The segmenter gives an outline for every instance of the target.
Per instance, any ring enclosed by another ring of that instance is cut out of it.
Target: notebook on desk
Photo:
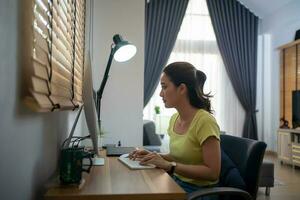
[[[118,156],[129,153],[135,150],[135,147],[120,147],[112,146],[108,146],[106,150],[107,157],[108,156]]]
[[[128,154],[124,154],[122,155],[121,155],[118,159],[129,168],[132,169],[152,169],[156,167],[153,165],[141,165],[140,166],[139,161],[129,159],[128,156]]]

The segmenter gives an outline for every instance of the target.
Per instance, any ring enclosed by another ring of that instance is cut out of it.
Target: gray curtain
[[[243,137],[254,139],[257,139],[256,103],[256,88],[257,66],[257,48],[258,26],[258,18],[246,8],[237,1],[235,0],[207,0],[207,4],[219,49],[229,77],[240,102],[245,110],[246,114],[243,130]]]
[[[154,92],[158,84],[161,72],[163,68],[166,64],[174,45],[188,4],[188,0],[149,0],[145,2],[145,54],[144,77],[144,107],[148,103]]]

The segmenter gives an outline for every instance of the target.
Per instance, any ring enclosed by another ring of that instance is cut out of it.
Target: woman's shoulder
[[[200,134],[200,137],[202,141],[201,144],[207,138],[210,136],[214,136],[219,139],[220,131],[219,125],[218,125],[216,120],[214,116],[210,113],[202,109],[200,109],[198,113],[196,124],[197,130],[197,134]]]
[[[216,120],[212,114],[203,109],[199,109],[196,114],[192,122],[191,127],[193,127],[197,129],[202,129],[204,125],[205,126],[218,126]]]
[[[205,122],[209,121],[216,122],[216,120],[214,116],[210,113],[207,111],[203,109],[199,109],[197,113],[197,119]]]

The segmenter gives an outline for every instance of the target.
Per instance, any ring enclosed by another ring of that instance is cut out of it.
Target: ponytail
[[[205,94],[203,90],[205,82],[207,77],[206,77],[205,73],[199,70],[195,69],[196,71],[196,83],[195,92],[198,100],[194,102],[198,105],[193,105],[196,107],[204,109],[210,113],[212,113],[210,98],[213,97],[210,93]],[[191,103],[193,106],[192,102]]]

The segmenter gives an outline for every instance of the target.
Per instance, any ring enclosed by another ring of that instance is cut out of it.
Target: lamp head
[[[135,55],[137,50],[135,46],[131,44],[127,41],[123,40],[123,38],[118,34],[117,34],[113,36],[113,40],[115,45],[114,49],[115,47],[114,59],[119,62],[124,62],[130,59]]]

